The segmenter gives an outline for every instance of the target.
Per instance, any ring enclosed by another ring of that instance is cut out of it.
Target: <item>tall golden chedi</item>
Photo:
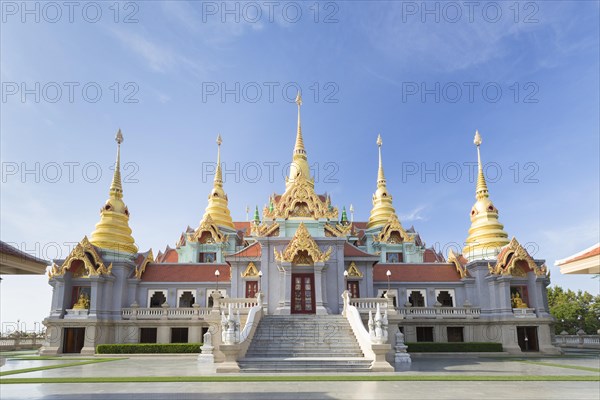
[[[221,163],[220,148],[222,141],[220,133],[217,138],[218,151],[217,158],[217,163],[213,186],[208,198],[208,204],[203,218],[209,215],[217,226],[226,227],[235,229],[230,212],[228,208],[228,198],[223,188],[223,183]]]
[[[138,249],[132,236],[132,231],[128,224],[129,218],[129,212],[127,207],[123,201],[123,193],[120,170],[120,146],[123,141],[123,136],[119,128],[115,139],[118,145],[115,169],[109,192],[109,197],[104,206],[100,211],[101,217],[94,231],[91,235],[90,242],[95,246],[104,249],[136,254]]]
[[[474,143],[477,147],[478,165],[478,175],[476,187],[476,201],[472,208],[470,213],[471,225],[464,249],[462,254],[470,261],[482,259],[495,259],[501,248],[509,243],[508,236],[498,218],[499,211],[493,204],[489,197],[489,193],[485,179],[480,153],[480,146],[482,142],[480,134],[476,131],[474,139]]]
[[[308,181],[311,186],[314,187],[314,181],[310,175],[310,168],[307,159],[307,154],[304,145],[302,133],[300,107],[301,109],[302,101],[301,93],[299,91],[295,100],[298,107],[298,116],[296,140],[294,148],[292,164],[290,166],[290,174],[288,179],[286,179],[286,190],[290,188],[294,183],[294,182],[304,178]]]
[[[382,140],[381,135],[378,135],[377,142],[379,154],[379,164],[377,182],[377,189],[372,198],[373,205],[367,226],[367,229],[385,225],[393,214],[395,216],[395,210],[392,203],[392,196],[388,193],[382,162],[382,153],[381,155]]]

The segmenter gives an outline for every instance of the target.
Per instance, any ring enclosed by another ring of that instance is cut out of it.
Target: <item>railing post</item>
[[[348,289],[342,292],[343,305],[343,309],[342,314],[345,318],[347,315],[347,311],[349,304],[349,299],[350,297]]]
[[[165,320],[168,319],[168,310],[169,306],[166,302],[161,305],[162,309],[162,314],[161,319]]]

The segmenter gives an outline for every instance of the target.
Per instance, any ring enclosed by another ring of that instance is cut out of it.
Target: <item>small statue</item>
[[[74,304],[73,309],[89,309],[90,304],[89,299],[85,293],[81,293],[79,297],[77,302]]]
[[[212,346],[212,335],[208,330],[203,336],[203,345],[206,346]]]
[[[521,299],[519,292],[514,293],[511,298],[512,302],[513,308],[528,308],[527,304]]]

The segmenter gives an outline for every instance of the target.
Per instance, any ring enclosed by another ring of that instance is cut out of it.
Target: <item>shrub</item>
[[[170,343],[166,344],[144,343],[138,344],[101,344],[96,346],[96,354],[139,354],[178,353],[200,353],[200,348],[203,343]]]
[[[482,342],[414,342],[412,343],[406,343],[408,347],[407,351],[410,352],[503,352],[502,343]]]

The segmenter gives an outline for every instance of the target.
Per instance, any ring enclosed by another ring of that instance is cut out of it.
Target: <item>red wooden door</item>
[[[352,298],[358,298],[360,297],[359,292],[359,282],[357,281],[348,281],[347,284],[347,289],[349,292]]]
[[[257,294],[258,290],[258,282],[256,281],[246,281],[246,298],[255,298]]]
[[[314,274],[292,274],[292,290],[291,309],[291,313],[298,313],[311,314],[315,313],[314,298],[315,298],[314,291]]]

